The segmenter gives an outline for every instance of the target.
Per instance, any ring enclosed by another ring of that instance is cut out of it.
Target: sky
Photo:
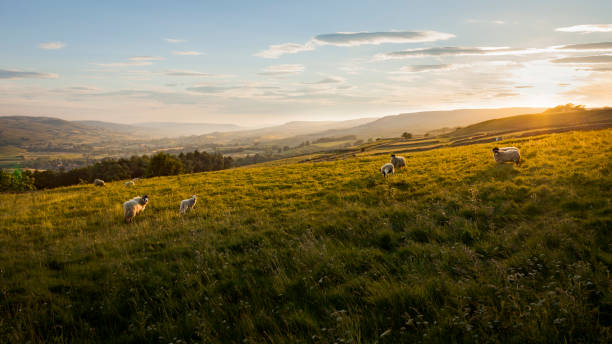
[[[299,120],[342,120],[427,110],[505,107],[548,107],[570,102],[595,107],[612,105],[612,0],[552,1],[236,1],[0,1],[0,115],[31,115],[56,117],[69,120],[98,120],[125,123],[158,121],[216,123],[261,126]]]

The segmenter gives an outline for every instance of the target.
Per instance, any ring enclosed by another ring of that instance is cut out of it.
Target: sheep
[[[148,198],[147,194],[142,196],[137,196],[130,200],[125,202],[123,205],[125,213],[124,215],[126,223],[130,223],[136,215],[144,211],[148,202]]]
[[[394,171],[395,169],[393,164],[391,163],[387,163],[381,167],[381,172],[384,177],[387,177],[387,175],[394,175]]]
[[[96,179],[93,181],[93,185],[96,186],[105,186],[105,182],[103,180],[99,179]]]
[[[184,200],[182,200],[180,204],[180,208],[179,212],[182,214],[184,214],[188,208],[189,209],[192,210],[195,205],[197,200],[197,196],[195,195],[194,194],[191,198]]]
[[[398,169],[406,166],[405,158],[400,156],[395,156],[397,155],[393,154],[391,156],[391,161],[390,161],[393,165],[395,169]]]
[[[134,181],[128,181],[123,184],[128,187],[133,186],[135,185]]]
[[[520,165],[521,161],[521,158],[519,149],[515,147],[506,147],[500,148],[496,147],[492,149],[494,156],[495,161],[500,164],[510,161],[514,162],[516,165]]]

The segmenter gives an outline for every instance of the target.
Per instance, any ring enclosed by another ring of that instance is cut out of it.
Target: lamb
[[[194,194],[191,198],[184,200],[181,201],[180,206],[180,213],[183,214],[185,213],[187,209],[188,209],[192,210],[195,205],[197,200],[197,196],[195,195]]]
[[[391,156],[391,161],[390,161],[393,165],[395,169],[398,169],[406,166],[405,158],[400,156],[395,156],[397,155],[393,154]]]
[[[128,181],[124,183],[124,185],[130,187],[130,186],[134,186],[135,185],[134,181]]]
[[[93,185],[96,186],[105,186],[105,182],[103,180],[99,179],[96,179],[93,181]]]
[[[387,163],[381,167],[381,172],[384,177],[387,177],[387,175],[394,175],[394,171],[395,169],[393,164],[391,163]]]
[[[144,211],[148,202],[148,198],[147,194],[142,196],[138,196],[128,201],[126,201],[123,205],[125,213],[125,222],[128,223],[132,222],[133,218],[140,213]]]
[[[515,147],[506,147],[500,148],[496,147],[492,149],[492,151],[496,162],[501,164],[510,161],[514,162],[516,165],[520,165],[521,161],[521,158],[519,149]]]

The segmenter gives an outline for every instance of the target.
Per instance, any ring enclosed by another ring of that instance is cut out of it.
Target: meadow
[[[385,179],[378,170],[389,156],[360,156],[344,160],[310,163],[280,162],[221,171],[145,179],[131,189],[116,181],[103,188],[86,185],[0,196],[0,343],[138,342],[147,343],[419,343],[609,343],[612,339],[611,227],[612,221],[612,129],[518,138],[495,143],[446,148],[406,154],[408,167]],[[524,162],[519,166],[494,164],[491,149],[494,145],[520,147]],[[130,224],[123,223],[122,202],[144,193],[151,199],[148,208]],[[179,201],[194,194],[200,197],[194,211],[182,217],[178,214]]]

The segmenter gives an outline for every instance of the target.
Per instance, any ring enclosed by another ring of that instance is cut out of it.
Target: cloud
[[[532,88],[535,86],[529,85],[516,85],[518,86],[514,86],[514,88],[523,89],[528,88]]]
[[[185,70],[170,70],[165,73],[165,74],[169,76],[189,76],[202,77],[206,77],[213,76],[212,74],[201,72]]]
[[[430,64],[428,65],[413,65],[405,66],[401,68],[400,69],[401,72],[410,73],[415,73],[431,71],[442,70],[446,70],[450,69],[454,67],[454,65],[448,64]]]
[[[187,42],[186,40],[182,39],[166,38],[164,38],[165,41],[169,43],[180,43]]]
[[[173,51],[173,54],[177,55],[190,56],[196,56],[203,55],[204,53],[196,51]]]
[[[141,66],[145,66],[152,65],[153,63],[149,61],[134,61],[132,62],[124,62],[104,63],[93,63],[91,64],[103,67],[128,67]]]
[[[164,60],[166,59],[162,57],[148,56],[135,56],[128,59],[131,61],[155,61]]]
[[[556,49],[565,50],[612,50],[612,42],[600,42],[596,43],[576,44],[572,44],[555,47]]]
[[[318,35],[313,39],[319,44],[324,45],[347,46],[372,45],[377,45],[385,43],[414,43],[429,42],[441,40],[447,40],[456,36],[448,33],[444,33],[433,31],[393,31],[391,32],[344,32],[329,34]]]
[[[512,92],[503,92],[492,95],[491,97],[496,98],[500,98],[511,97],[520,96],[520,94]]]
[[[44,73],[25,71],[6,70],[0,69],[0,79],[21,79],[25,78],[50,79],[54,79],[59,77],[59,75],[54,73]]]
[[[481,23],[494,24],[501,25],[505,24],[505,22],[501,20],[483,20],[473,19],[469,19],[465,21],[469,23]]]
[[[588,56],[570,57],[562,58],[551,60],[551,62],[556,63],[612,63],[612,55],[597,55],[595,56]]]
[[[540,52],[543,50],[533,49],[524,49],[504,47],[433,47],[431,48],[418,48],[380,54],[375,56],[375,60],[397,59],[417,57],[434,56],[458,56],[481,55],[511,55],[530,54]]]
[[[195,86],[197,87],[193,87],[187,88],[188,91],[199,92],[197,93],[214,94],[222,93],[224,92],[241,88],[242,87],[236,86]]]
[[[315,50],[316,46],[312,42],[308,42],[305,44],[293,43],[289,43],[274,45],[270,45],[267,49],[257,53],[253,55],[255,56],[273,59],[277,58],[285,54],[293,54],[304,51],[308,51]]]
[[[278,76],[288,75],[302,73],[305,69],[304,65],[299,64],[285,64],[281,65],[275,65],[266,67],[263,72],[258,73],[259,75]]]
[[[345,80],[344,78],[336,77],[327,77],[325,78],[315,82],[305,83],[306,84],[314,85],[331,84],[343,83]]]
[[[563,27],[555,29],[555,31],[564,32],[578,32],[582,33],[605,32],[612,32],[612,24],[585,24],[581,25],[576,25],[567,27]]]
[[[265,58],[277,58],[285,54],[294,54],[299,52],[315,50],[319,46],[328,45],[348,47],[363,45],[377,45],[385,43],[412,43],[429,42],[449,39],[456,36],[452,34],[432,31],[392,31],[388,32],[342,32],[317,35],[309,41],[304,44],[294,43],[287,43],[274,45],[270,45],[267,49],[253,55]]]
[[[48,50],[56,50],[64,48],[66,45],[65,43],[58,41],[54,41],[50,42],[46,42],[38,44],[38,48]]]

